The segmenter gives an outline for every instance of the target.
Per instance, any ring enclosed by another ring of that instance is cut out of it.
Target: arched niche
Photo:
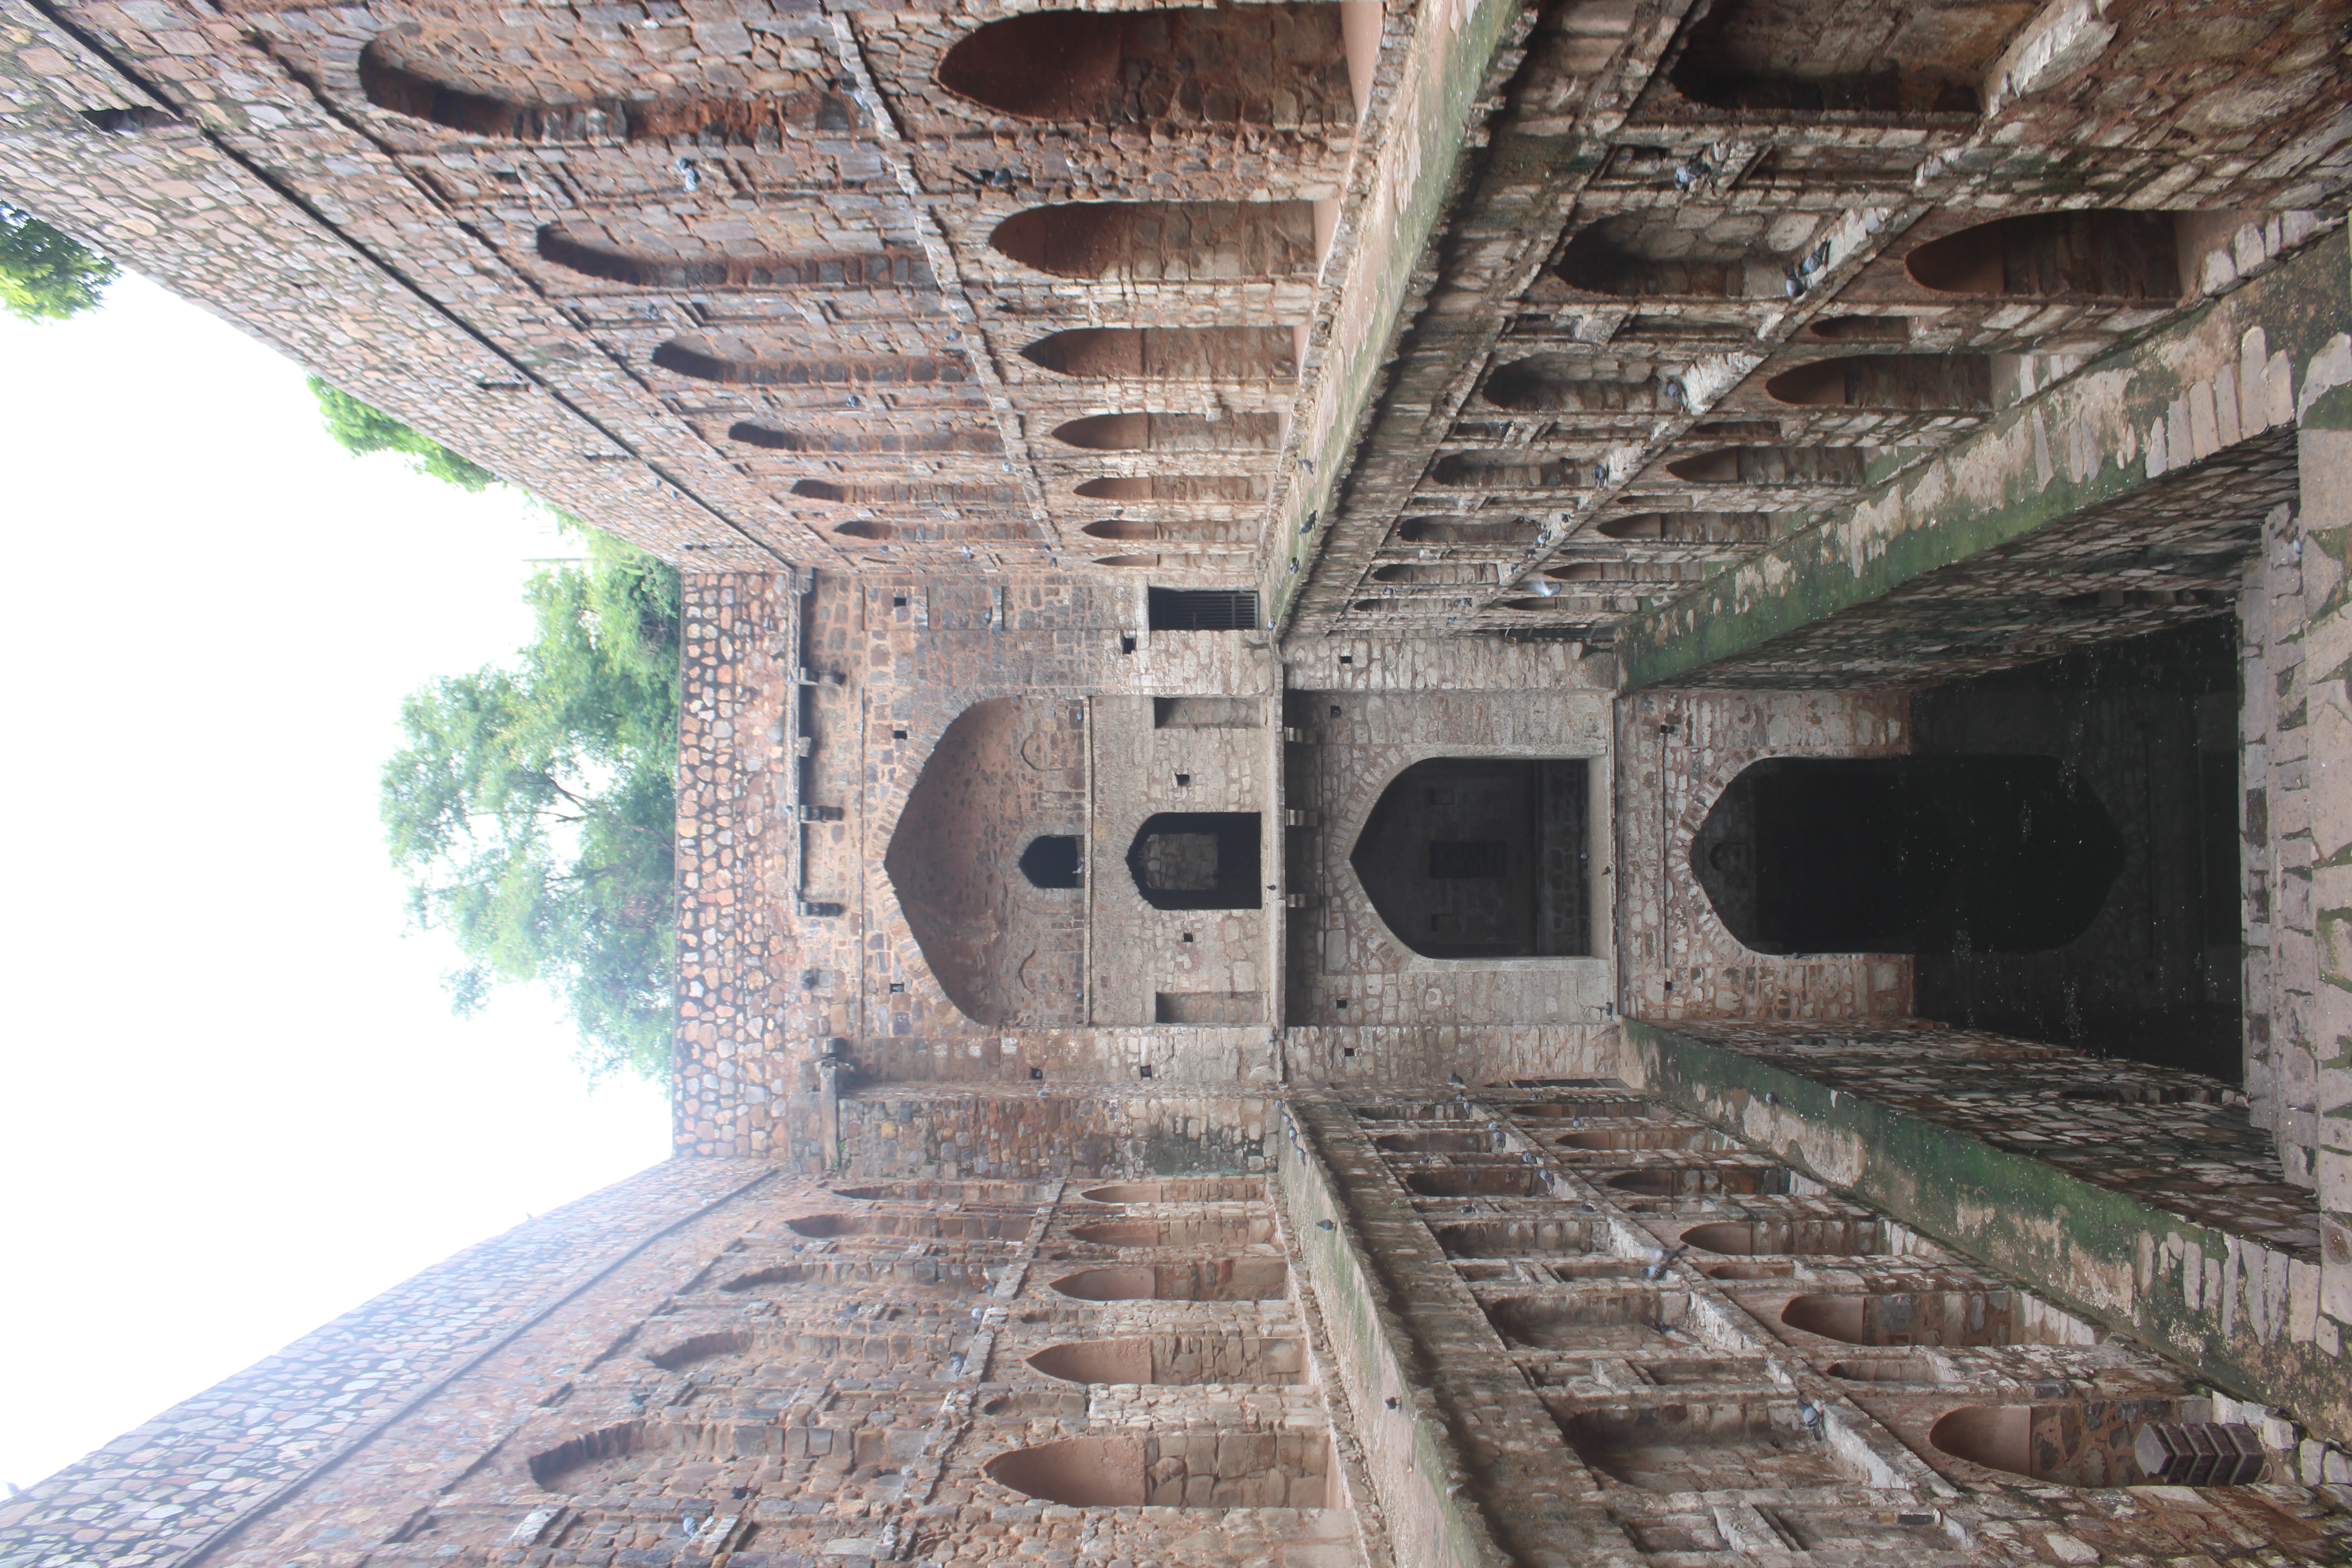
[[[1110,125],[1178,122],[1297,127],[1349,123],[1355,116],[1339,6],[1326,4],[1265,4],[1219,9],[1187,7],[1108,11],[1046,10],[1003,17],[978,27],[951,47],[937,69],[940,85],[962,99],[1014,117]]]
[[[1741,446],[1719,448],[1676,459],[1665,465],[1669,475],[1694,484],[1765,487],[1859,487],[1867,480],[1867,454],[1863,448]]]
[[[1047,334],[1020,350],[1022,357],[1047,371],[1076,379],[1188,380],[1223,383],[1258,382],[1287,378],[1296,374],[1296,336],[1287,327],[1228,326],[1188,328],[1079,328]]]
[[[1020,858],[1019,868],[1032,888],[1062,890],[1076,889],[1082,886],[1084,837],[1075,835],[1043,835],[1032,840]]]
[[[1256,1301],[1284,1300],[1287,1294],[1287,1266],[1279,1258],[1224,1258],[1189,1261],[1084,1269],[1053,1281],[1052,1288],[1059,1294],[1076,1300],[1098,1302],[1117,1300]]]
[[[903,388],[934,385],[960,385],[969,378],[969,367],[961,358],[921,355],[887,355],[869,358],[807,357],[777,346],[750,341],[697,336],[669,340],[656,349],[651,361],[656,367],[695,380],[730,384],[789,386],[804,389],[837,387],[845,391],[876,387]]]
[[[1533,518],[1505,516],[1493,517],[1422,516],[1404,519],[1398,527],[1397,537],[1401,542],[1430,545],[1498,546],[1519,545],[1535,542],[1542,528]]]
[[[2126,847],[2112,819],[2085,784],[2050,756],[1918,756],[1879,759],[1774,758],[1753,763],[1723,790],[1691,843],[1690,868],[1733,938],[1759,952],[2027,952],[2063,946],[2097,917],[2123,864]]]
[[[2091,209],[2011,216],[1989,221],[1925,242],[1909,252],[1904,266],[1914,282],[1936,292],[1984,296],[2108,300],[2120,303],[2174,302],[2182,298],[2184,282],[2179,258],[2179,214]]]
[[[751,233],[731,246],[718,246],[667,229],[656,230],[614,216],[592,226],[578,220],[542,226],[536,235],[536,250],[541,258],[584,278],[645,288],[688,290],[758,289],[785,291],[803,288],[937,290],[920,253],[912,249],[847,252],[818,252],[810,238],[791,248],[792,232]]]
[[[1528,356],[1496,368],[1486,380],[1484,396],[1496,406],[1519,412],[1652,413],[1668,408],[1656,378],[1646,374],[1630,377],[1596,377],[1589,359],[1549,353]]]
[[[1066,422],[1052,431],[1053,438],[1066,446],[1087,450],[1160,452],[1270,451],[1280,444],[1281,416],[1268,413],[1231,414],[1214,420],[1198,415],[1141,412],[1095,416]]]
[[[884,869],[929,968],[959,1010],[980,1025],[1076,1023],[1083,929],[1069,920],[1069,900],[1059,891],[1034,887],[1020,870],[1021,857],[1041,835],[1073,832],[1084,820],[1084,706],[1063,700],[1002,698],[976,703],[951,721],[924,762],[885,854]]]
[[[2150,1481],[2134,1451],[2140,1433],[2150,1423],[2175,1423],[2180,1419],[2179,1402],[2168,1396],[2135,1400],[2074,1401],[2030,1405],[1965,1406],[1942,1415],[1929,1430],[1928,1440],[1936,1449],[1969,1462],[2047,1485],[2097,1488],[2136,1487]],[[2231,1480],[2258,1480],[2263,1469],[2260,1444],[2249,1444],[2252,1451],[2228,1464]]]
[[[1142,475],[1139,476],[1108,476],[1083,481],[1075,487],[1074,493],[1084,498],[1127,502],[1212,503],[1254,503],[1266,500],[1270,489],[1267,479],[1261,475]]]
[[[1646,512],[1617,518],[1599,523],[1593,531],[1603,537],[1623,541],[1648,541],[1664,543],[1761,543],[1769,541],[1771,531],[1771,515],[1759,512]]]
[[[1024,209],[1002,221],[991,235],[990,246],[1010,259],[1056,277],[1173,282],[1311,277],[1318,262],[1312,203],[1292,202],[1115,202],[1066,203]]]
[[[1986,355],[1868,354],[1815,360],[1771,376],[1765,384],[1766,395],[1776,402],[1794,406],[1864,408],[1892,411],[1990,412],[1991,408],[1991,360]]]
[[[1408,767],[1383,790],[1350,854],[1350,863],[1381,918],[1399,942],[1426,957],[1453,959],[1585,956],[1591,952],[1586,798],[1590,764],[1586,759],[1432,758]]]
[[[1306,1382],[1305,1349],[1298,1341],[1261,1337],[1255,1333],[1199,1328],[1119,1339],[1068,1342],[1051,1346],[1028,1357],[1029,1364],[1046,1375],[1079,1384],[1190,1385],[1217,1384],[1270,1386],[1293,1385]]]
[[[1113,541],[1157,542],[1180,549],[1192,545],[1230,544],[1244,546],[1254,542],[1257,531],[1255,522],[1165,520],[1127,517],[1097,521],[1087,524],[1079,531],[1089,537]]]
[[[1262,822],[1259,813],[1158,813],[1146,819],[1132,839],[1127,858],[1129,872],[1143,900],[1153,908],[1165,910],[1247,909],[1262,908],[1261,867]]]
[[[1741,113],[1866,114],[1906,117],[1978,114],[1981,109],[1977,86],[2008,41],[2037,9],[2029,0],[1957,5],[1932,0],[1908,0],[1838,13],[1835,21],[1767,0],[1719,0],[1689,29],[1669,77],[1676,89],[1696,104]]]
[[[374,105],[474,136],[524,142],[593,143],[679,141],[717,147],[774,147],[787,137],[855,132],[860,124],[853,100],[817,71],[790,68],[785,58],[793,47],[776,35],[751,35],[749,51],[706,64],[691,47],[674,58],[640,30],[615,30],[593,51],[542,43],[529,64],[518,64],[482,30],[407,23],[376,36],[360,54],[361,89]],[[747,93],[740,84],[753,76],[774,86]]]

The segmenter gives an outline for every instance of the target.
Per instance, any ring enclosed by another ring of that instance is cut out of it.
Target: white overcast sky
[[[396,744],[398,699],[430,678],[508,657],[529,632],[518,593],[531,557],[567,553],[537,510],[509,491],[476,497],[410,474],[394,456],[353,459],[326,438],[299,369],[239,331],[133,277],[97,313],[35,326],[0,313],[0,529],[10,567],[8,720],[0,801],[15,827],[2,957],[16,1011],[0,1033],[0,1171],[7,1237],[0,1257],[0,1342],[15,1348],[0,1396],[0,1479],[24,1485],[447,1254],[652,1163],[667,1153],[667,1098],[635,1079],[591,1089],[572,1066],[562,1013],[542,993],[509,991],[472,1021],[453,1019],[437,984],[455,954],[439,938],[405,934],[402,887],[386,864],[376,811],[376,769]]]

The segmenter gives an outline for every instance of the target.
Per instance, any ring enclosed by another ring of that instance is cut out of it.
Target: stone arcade
[[[835,0],[310,4],[304,0],[0,0],[0,193],[235,321],[356,394],[687,572],[675,1160],[453,1258],[0,1506],[0,1566],[1105,1564],[2326,1563],[2352,1553],[2352,623],[2343,570],[2352,541],[2352,6],[2270,0],[1410,0],[1069,9]]]

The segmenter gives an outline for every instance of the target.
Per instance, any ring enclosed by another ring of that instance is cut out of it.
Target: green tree
[[[388,450],[405,455],[415,471],[455,485],[470,492],[479,492],[497,480],[496,474],[313,374],[308,383],[320,407],[331,437],[356,456]]]
[[[110,258],[88,247],[51,226],[15,207],[0,202],[0,307],[26,321],[61,320],[99,305],[104,289],[119,276],[119,268]]]
[[[393,860],[409,882],[414,919],[454,936],[468,963],[447,979],[457,1012],[471,1013],[499,983],[542,981],[567,1001],[580,1030],[582,1063],[598,1074],[623,1068],[657,1078],[667,1071],[675,953],[674,865],[679,595],[677,573],[651,556],[585,530],[587,561],[541,570],[526,587],[537,634],[515,662],[439,680],[405,699],[400,718],[407,743],[383,767],[381,806]]]

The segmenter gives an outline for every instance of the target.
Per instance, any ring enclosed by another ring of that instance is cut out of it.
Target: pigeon
[[[692,159],[681,156],[675,160],[674,168],[684,192],[690,194],[698,190],[701,179],[698,166]]]
[[[1451,1086],[1457,1088],[1466,1087],[1465,1079],[1456,1072],[1449,1072],[1446,1081]]]
[[[1798,1409],[1799,1418],[1807,1431],[1817,1435],[1821,1434],[1825,1415],[1822,1408],[1808,1401],[1801,1401]]]
[[[1335,1222],[1328,1218],[1322,1218],[1315,1222],[1318,1228],[1326,1231],[1331,1231],[1336,1229]]]
[[[1656,1281],[1664,1278],[1673,1263],[1689,1249],[1684,1245],[1658,1251],[1644,1268],[1643,1276],[1646,1280]]]

